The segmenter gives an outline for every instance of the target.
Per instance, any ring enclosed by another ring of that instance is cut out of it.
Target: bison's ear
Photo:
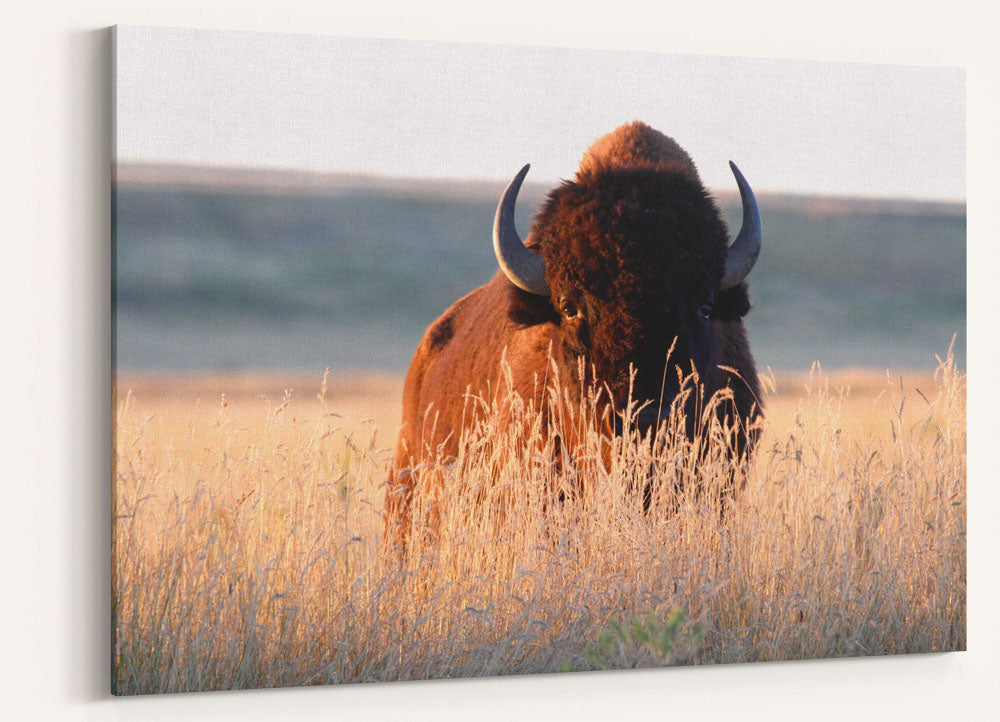
[[[716,297],[712,315],[713,320],[728,321],[739,320],[749,312],[751,305],[746,283],[742,282],[729,289],[718,291]]]
[[[536,325],[549,322],[559,322],[559,317],[548,296],[543,296],[523,291],[510,282],[506,282],[506,291],[508,295],[508,317],[516,324],[524,326]]]

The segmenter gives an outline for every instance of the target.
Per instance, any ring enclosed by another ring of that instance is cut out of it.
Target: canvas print
[[[112,692],[123,695],[958,651],[966,648],[965,79],[961,69],[869,65],[118,26],[114,31],[113,316],[114,320]]]

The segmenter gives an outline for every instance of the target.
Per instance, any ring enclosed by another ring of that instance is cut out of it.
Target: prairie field
[[[462,437],[459,456],[427,465],[425,491],[415,503],[407,554],[385,549],[383,509],[384,485],[400,420],[401,375],[196,374],[119,376],[116,381],[113,516],[113,685],[118,695],[170,692],[947,651],[966,648],[966,451],[965,378],[949,355],[932,373],[857,370],[766,375],[763,431],[751,464],[735,472],[720,454],[696,454],[666,426],[653,446],[628,433],[614,444],[609,463],[594,463],[600,443],[584,398],[571,422],[591,432],[577,456],[557,463],[551,443],[527,444],[496,424],[496,409],[484,403],[478,424]],[[740,490],[732,498],[707,492],[724,486],[734,473]],[[527,429],[543,421],[529,403],[520,410]],[[643,510],[643,483],[655,479],[648,510]]]

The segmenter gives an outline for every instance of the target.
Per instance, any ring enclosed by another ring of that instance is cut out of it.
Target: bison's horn
[[[520,239],[515,226],[515,216],[514,212],[518,193],[523,180],[530,168],[530,164],[524,166],[506,188],[498,205],[493,230],[493,245],[500,268],[511,282],[523,290],[533,294],[548,296],[550,292],[545,277],[545,260],[527,248]]]
[[[753,268],[761,249],[762,237],[762,224],[759,210],[753,190],[736,165],[730,160],[730,165],[740,191],[743,217],[742,226],[736,239],[728,250],[723,278],[720,283],[720,288],[724,290],[734,287],[744,280]]]

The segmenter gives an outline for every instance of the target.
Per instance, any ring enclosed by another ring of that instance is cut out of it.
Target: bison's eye
[[[700,316],[706,320],[709,320],[711,317],[713,309],[713,305],[709,303],[710,304],[705,304],[700,307],[698,312]]]
[[[571,320],[580,316],[580,311],[578,307],[570,301],[563,299],[560,306],[560,311],[565,318]]]

